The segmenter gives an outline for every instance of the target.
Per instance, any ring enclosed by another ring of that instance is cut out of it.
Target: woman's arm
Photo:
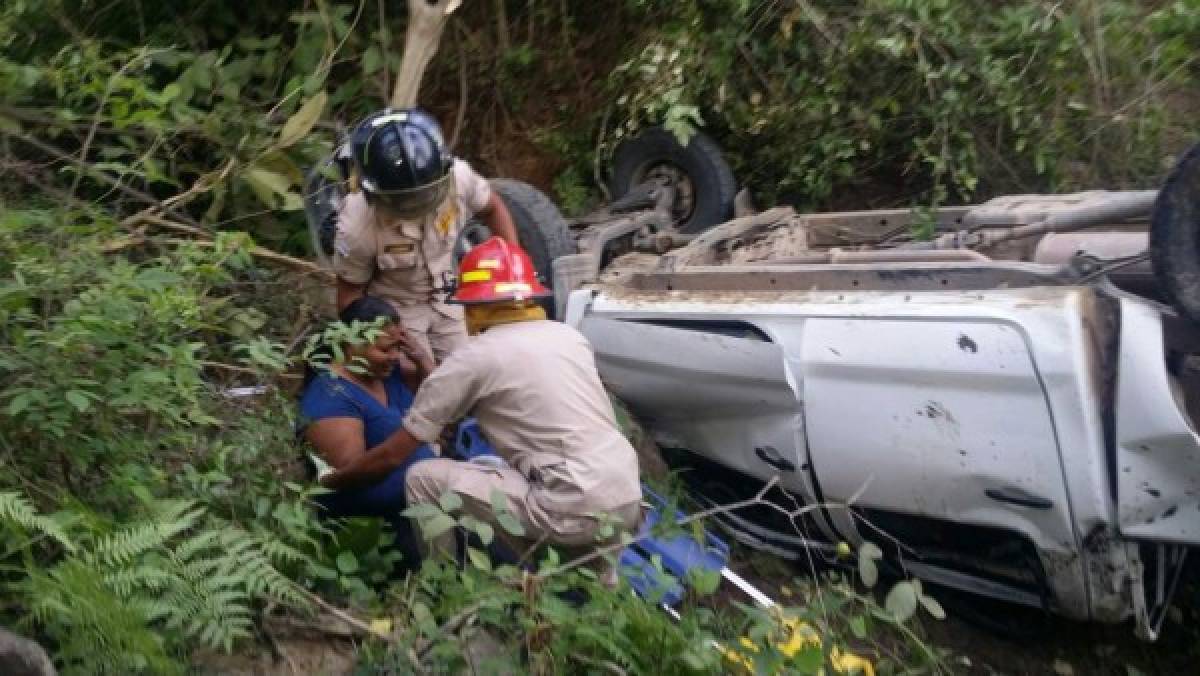
[[[337,417],[321,419],[310,424],[304,433],[307,439],[335,471],[321,478],[320,483],[327,488],[340,489],[370,484],[380,480],[405,461],[421,444],[401,427],[381,443],[370,449],[366,449],[362,422],[359,418]]]
[[[405,429],[401,427],[381,443],[348,463],[337,467],[335,471],[322,478],[321,485],[333,489],[342,489],[371,484],[380,480],[408,459],[421,443]]]
[[[361,419],[352,417],[331,417],[317,420],[309,424],[305,432],[305,437],[325,460],[336,470],[350,464],[366,452],[365,443],[364,427]]]

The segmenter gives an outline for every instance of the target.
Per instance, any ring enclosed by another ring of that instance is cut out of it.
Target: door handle
[[[755,452],[756,456],[765,463],[783,472],[794,472],[796,468],[795,464],[783,457],[778,450],[771,446],[756,447]]]
[[[1026,492],[1022,489],[1013,487],[985,489],[985,496],[997,501],[1035,509],[1046,510],[1051,509],[1055,503],[1049,499]]]

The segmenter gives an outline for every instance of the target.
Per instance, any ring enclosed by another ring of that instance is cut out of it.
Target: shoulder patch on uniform
[[[441,215],[436,224],[436,228],[439,233],[443,235],[447,234],[457,218],[458,214],[457,206],[451,201],[446,210]]]

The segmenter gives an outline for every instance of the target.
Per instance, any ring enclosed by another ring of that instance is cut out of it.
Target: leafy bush
[[[296,457],[289,428],[291,403],[286,397],[266,398],[261,411],[237,411],[221,390],[226,368],[266,377],[272,374],[236,362],[240,344],[231,330],[244,313],[231,294],[265,282],[247,255],[248,240],[238,236],[220,237],[211,247],[157,240],[134,241],[117,233],[104,218],[74,211],[6,210],[0,217],[0,344],[0,454],[6,470],[0,481],[0,584],[9,600],[5,607],[29,629],[48,639],[65,671],[100,673],[177,671],[178,657],[196,643],[227,649],[248,636],[259,605],[266,601],[301,610],[308,602],[291,580],[310,574],[323,531],[307,506],[312,490],[282,481],[279,462]]]
[[[647,123],[663,123],[684,138],[702,123],[721,136],[739,178],[772,199],[785,195],[818,205],[854,186],[872,185],[882,200],[931,204],[965,200],[1006,190],[1152,186],[1164,170],[1163,160],[1196,133],[1189,104],[1175,99],[1196,86],[1199,73],[1193,47],[1200,39],[1200,2],[1185,0],[1156,7],[1132,0],[1109,2],[992,2],[984,0],[873,0],[863,3],[828,2],[752,3],[741,0],[717,0],[699,3],[639,3],[657,29],[613,75],[613,95],[620,109],[611,136],[615,142]]]
[[[913,619],[919,606],[938,619],[944,616],[936,601],[922,593],[919,581],[901,581],[891,588],[884,608],[842,575],[817,576],[784,588],[780,605],[766,609],[716,599],[720,576],[712,571],[699,572],[688,580],[688,595],[674,617],[653,598],[638,598],[624,581],[614,588],[602,583],[588,555],[566,562],[550,547],[532,570],[495,562],[484,549],[468,546],[465,568],[428,559],[419,574],[390,589],[386,626],[387,644],[367,646],[361,673],[383,670],[392,673],[481,671],[485,673],[651,673],[658,674],[731,673],[854,673],[865,663],[885,665],[888,673],[941,673],[943,656],[924,642]],[[493,528],[461,512],[461,500],[448,493],[438,503],[413,506],[408,512],[420,521],[427,538],[457,526],[485,548],[493,541]],[[492,516],[504,531],[518,536],[520,523],[506,518],[502,500],[493,497]],[[673,537],[693,530],[688,525],[665,522],[656,525],[654,536]],[[878,556],[878,547],[866,545],[859,560],[865,570]],[[613,562],[624,540],[605,548],[603,561]],[[658,577],[670,577],[656,556],[651,562]],[[868,588],[877,580],[862,576]]]

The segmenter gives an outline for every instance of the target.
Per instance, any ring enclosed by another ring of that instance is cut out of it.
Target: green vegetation
[[[889,674],[941,670],[912,617],[920,606],[934,617],[941,610],[912,583],[897,584],[881,607],[845,577],[796,583],[785,612],[812,625],[824,640],[788,658],[774,648],[780,617],[714,599],[715,580],[697,580],[679,623],[629,594],[604,589],[585,568],[563,568],[552,554],[533,577],[474,552],[466,569],[432,566],[404,581],[391,576],[395,558],[378,523],[328,524],[316,519],[294,432],[294,394],[306,336],[318,333],[321,279],[269,252],[306,253],[299,192],[304,170],[329,149],[339,130],[381,103],[397,67],[404,17],[396,4],[383,27],[374,3],[154,3],[137,0],[13,0],[0,7],[0,503],[0,622],[40,639],[66,673],[182,673],[198,649],[253,650],[264,616],[313,613],[322,601],[389,624],[362,647],[363,668],[456,670],[464,664],[463,643],[484,630],[502,645],[495,664],[532,671],[720,672],[725,666],[708,641],[734,646],[745,635],[757,646],[756,666],[814,673],[840,650],[867,655]],[[870,0],[862,3],[626,0],[622,3],[507,2],[507,23],[497,23],[494,3],[466,3],[425,81],[427,97],[464,154],[482,168],[536,181],[578,212],[598,199],[597,168],[614,143],[648,123],[663,123],[682,137],[701,127],[721,140],[740,178],[765,199],[854,206],[843,195],[872,192],[878,202],[920,206],[976,198],[1002,190],[1151,184],[1194,127],[1200,1]],[[555,594],[568,588],[585,590],[592,601],[576,609]],[[228,387],[268,385],[259,397],[230,398]],[[876,581],[871,550],[865,548],[858,581]]]
[[[958,202],[1003,192],[1156,185],[1167,167],[1163,162],[1200,132],[1192,114],[1200,72],[1194,45],[1200,44],[1200,3],[1190,0],[1165,3],[1077,0],[1066,2],[963,0],[871,0],[854,4],[821,0],[774,3],[716,0],[696,3],[642,3],[653,30],[639,53],[616,69],[613,92],[619,111],[611,136],[616,140],[646,122],[661,122],[683,136],[702,124],[721,139],[740,179],[769,199],[785,196],[813,206],[833,202],[856,209],[840,192],[872,188],[879,200],[905,206]]]

